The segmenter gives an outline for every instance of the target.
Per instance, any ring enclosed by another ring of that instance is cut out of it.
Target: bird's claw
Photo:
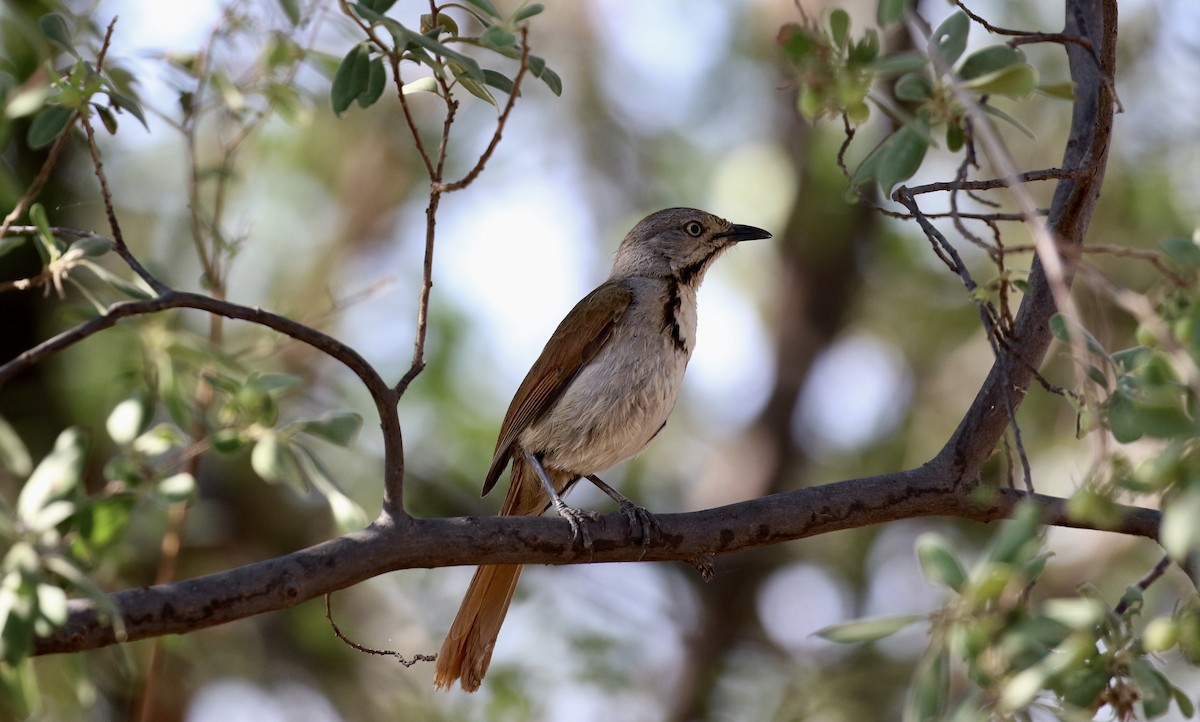
[[[581,541],[583,548],[590,551],[593,545],[587,526],[589,522],[594,522],[600,518],[595,512],[571,507],[557,498],[554,506],[557,513],[562,517],[566,519],[571,528],[572,543]]]
[[[657,532],[660,526],[654,515],[646,509],[627,499],[619,501],[621,510],[629,521],[632,528],[639,530],[642,549],[642,553],[640,558],[644,558],[648,552],[652,533]]]

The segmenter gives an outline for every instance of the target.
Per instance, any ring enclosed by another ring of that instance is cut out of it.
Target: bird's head
[[[698,282],[711,263],[725,249],[741,241],[771,238],[770,232],[751,226],[736,224],[704,211],[688,208],[670,208],[651,214],[638,223],[626,236],[617,251],[611,278],[643,276],[673,277],[684,283]]]

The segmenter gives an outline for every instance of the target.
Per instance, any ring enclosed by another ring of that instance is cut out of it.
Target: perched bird
[[[628,515],[641,518],[645,544],[649,516],[594,475],[642,451],[664,426],[680,392],[684,373],[695,343],[697,320],[697,290],[707,269],[724,250],[741,241],[770,238],[772,234],[756,227],[734,224],[706,212],[687,208],[672,208],[653,213],[637,224],[620,243],[609,279],[582,299],[560,323],[516,392],[506,414],[482,491],[486,495],[512,460],[509,489],[499,513],[503,515],[539,515],[552,506],[571,523],[574,534],[590,544],[584,523],[588,514],[564,505],[561,497],[580,478],[587,477],[620,503]],[[487,670],[499,631],[516,587],[522,565],[480,565],[438,656],[434,686],[448,689],[458,678],[466,691],[477,690]]]

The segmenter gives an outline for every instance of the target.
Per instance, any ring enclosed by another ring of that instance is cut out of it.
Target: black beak
[[[726,238],[735,243],[744,241],[760,239],[767,239],[772,238],[772,234],[762,229],[748,225],[734,224],[727,230],[716,234],[716,238]]]

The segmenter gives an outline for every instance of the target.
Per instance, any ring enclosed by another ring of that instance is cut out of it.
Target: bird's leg
[[[648,550],[651,532],[659,527],[658,523],[654,516],[646,509],[637,504],[600,479],[597,475],[592,474],[585,477],[607,495],[618,503],[622,511],[629,520],[632,527],[640,529],[640,533],[642,545],[642,556],[644,557]]]
[[[581,540],[584,548],[589,550],[593,547],[586,525],[587,521],[595,518],[596,514],[568,506],[557,492],[538,456],[525,451],[525,457],[533,467],[551,501],[551,504],[559,515],[567,520],[572,530],[572,541]]]

